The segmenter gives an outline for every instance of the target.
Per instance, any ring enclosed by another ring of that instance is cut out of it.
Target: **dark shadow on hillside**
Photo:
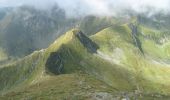
[[[130,25],[129,23],[129,26],[131,30],[132,38],[134,43],[137,48],[138,46],[138,49],[142,52],[140,53],[144,54],[144,52],[142,48],[142,44],[139,38],[138,39],[139,35],[138,33],[138,29],[137,25],[135,25],[131,23]]]
[[[97,53],[97,49],[99,49],[99,46],[86,36],[80,31],[76,33],[76,35],[79,40],[83,45],[83,46],[87,48],[88,52],[95,53]]]
[[[60,55],[58,52],[52,52],[47,60],[46,64],[45,65],[47,74],[48,73],[52,73],[57,75],[62,73],[64,68],[64,65]]]

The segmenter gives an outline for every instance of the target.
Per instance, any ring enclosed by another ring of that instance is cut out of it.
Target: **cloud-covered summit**
[[[27,5],[31,5],[41,9],[46,9],[52,6],[57,3],[61,8],[65,9],[65,10],[68,15],[72,15],[75,16],[75,14],[78,15],[90,15],[88,14],[101,15],[107,16],[110,15],[114,15],[118,12],[123,11],[121,10],[128,9],[133,10],[137,12],[148,12],[148,10],[151,12],[155,12],[162,11],[168,13],[166,12],[170,12],[170,0],[0,0],[0,5],[1,7],[8,6],[14,6]]]

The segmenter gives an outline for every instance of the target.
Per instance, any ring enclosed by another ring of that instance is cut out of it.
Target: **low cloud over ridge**
[[[8,6],[13,6],[28,5],[32,5],[36,7],[36,8],[45,9],[46,9],[57,3],[61,8],[65,9],[67,15],[77,16],[80,15],[91,15],[89,14],[98,15],[106,15],[104,16],[114,15],[118,12],[123,11],[121,10],[128,9],[133,10],[137,12],[157,12],[162,11],[166,13],[169,13],[170,11],[170,0],[0,0],[0,5],[1,7]]]

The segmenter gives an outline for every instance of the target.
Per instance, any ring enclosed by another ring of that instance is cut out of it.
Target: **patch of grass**
[[[108,92],[108,93],[116,91],[104,83],[100,81],[97,80],[91,76],[78,72],[74,73],[76,74],[65,74],[63,75],[46,77],[44,80],[32,85],[28,86],[25,87],[19,90],[11,92],[8,93],[3,96],[1,96],[1,98],[6,99],[11,99],[15,100],[22,99],[27,99],[38,100],[36,99],[46,100],[50,99],[65,100],[69,99],[72,100],[81,100],[90,99],[93,93],[98,92]]]

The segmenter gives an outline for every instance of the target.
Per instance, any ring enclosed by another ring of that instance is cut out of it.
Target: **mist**
[[[65,10],[67,15],[70,16],[83,16],[90,15],[109,16],[113,16],[118,14],[125,10],[132,10],[139,13],[147,12],[151,14],[153,14],[159,12],[169,13],[170,11],[170,0],[0,0],[0,7],[14,7],[24,5],[30,5],[36,7],[34,8],[43,9],[47,9],[51,7],[56,4],[58,4],[58,6]]]

